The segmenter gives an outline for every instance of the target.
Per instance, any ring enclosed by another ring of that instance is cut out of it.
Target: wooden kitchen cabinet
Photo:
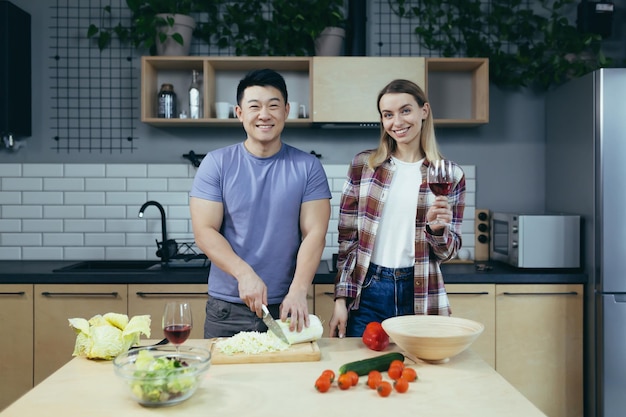
[[[427,94],[433,109],[434,122],[437,127],[469,127],[489,123],[489,63],[487,58],[426,58]]]
[[[241,126],[237,118],[221,119],[216,118],[215,103],[221,101],[236,105],[236,90],[239,82],[250,69],[271,68],[281,73],[285,79],[289,95],[289,100],[305,105],[308,117],[311,108],[310,77],[312,61],[307,57],[213,57],[191,56],[182,57],[162,56],[143,56],[142,60],[141,73],[141,121],[156,126],[201,126],[205,125],[220,126]],[[199,71],[202,91],[202,118],[198,119],[166,119],[157,117],[157,98],[162,83],[171,83],[177,96],[177,112],[184,110],[189,114],[189,106],[187,93],[191,80],[192,69]],[[311,124],[310,117],[295,119],[286,120],[287,126],[306,126]]]
[[[495,298],[496,288],[495,284],[447,284],[446,289],[451,306],[452,316],[473,320],[484,324],[485,328],[483,332],[474,342],[471,347],[482,359],[495,369],[496,365],[496,319]]]
[[[162,327],[162,316],[164,311],[165,305],[168,301],[181,300],[185,300],[191,302],[192,310],[193,327],[190,335],[190,339],[200,339],[204,338],[204,332],[205,310],[208,294],[207,283],[201,284],[129,284],[128,289],[128,311],[129,317],[147,314],[151,316],[151,338],[156,339],[160,339],[164,337]]]
[[[583,284],[537,285],[523,284],[525,285],[496,285],[496,370],[549,417],[583,417]]]
[[[313,57],[313,121],[319,123],[370,123],[379,124],[380,118],[376,104],[377,95],[383,87],[394,79],[401,78],[411,80],[425,89],[425,59],[418,57]]]
[[[95,315],[111,312],[127,314],[127,284],[35,284],[34,289],[34,384],[36,385],[71,359],[75,344],[76,336],[74,331],[69,325],[68,318],[82,318],[89,319]]]
[[[489,85],[488,60],[483,58],[365,57],[251,57],[229,56],[210,57],[204,56],[143,56],[141,62],[141,122],[160,127],[226,126],[240,127],[240,122],[236,118],[218,119],[215,113],[215,103],[221,101],[236,104],[236,88],[240,79],[250,70],[260,68],[271,68],[280,72],[286,80],[290,101],[306,105],[306,117],[286,120],[287,127],[309,127],[315,124],[353,123],[376,126],[380,121],[375,102],[379,91],[393,78],[406,78],[414,81],[426,91],[433,108],[436,126],[462,127],[486,124],[489,120]],[[202,95],[202,117],[198,119],[180,118],[166,119],[157,117],[157,97],[162,83],[171,83],[177,96],[177,114],[184,110],[189,113],[187,91],[190,86],[192,70],[200,71]]]
[[[5,337],[0,347],[0,387],[0,411],[33,387],[33,284],[0,284],[0,319]]]

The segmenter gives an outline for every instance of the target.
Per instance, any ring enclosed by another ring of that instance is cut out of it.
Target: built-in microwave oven
[[[519,268],[580,268],[581,245],[580,243],[581,217],[577,215],[496,213],[491,218],[490,259],[503,262]]]

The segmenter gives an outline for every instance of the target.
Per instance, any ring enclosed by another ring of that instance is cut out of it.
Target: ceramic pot
[[[160,42],[159,38],[156,39],[156,49],[158,55],[173,56],[185,56],[189,55],[193,31],[195,27],[195,20],[190,16],[179,14],[158,14],[157,16],[165,19],[169,16],[174,17],[174,22],[173,26],[164,26],[163,31],[168,35],[165,42]],[[181,45],[170,36],[178,32],[183,37],[183,45]]]
[[[315,50],[316,56],[339,56],[343,55],[343,50],[345,35],[345,29],[337,27],[326,27],[315,40]]]

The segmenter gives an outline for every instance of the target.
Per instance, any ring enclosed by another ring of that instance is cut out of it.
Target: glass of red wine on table
[[[448,196],[452,188],[454,176],[454,168],[452,162],[448,160],[433,160],[428,167],[428,178],[427,178],[429,187],[435,196]],[[449,225],[438,218],[435,220],[427,224],[431,225]]]
[[[188,339],[193,325],[191,307],[190,302],[178,301],[167,302],[163,316],[162,323],[164,334],[168,341],[176,346],[177,352],[180,345]]]

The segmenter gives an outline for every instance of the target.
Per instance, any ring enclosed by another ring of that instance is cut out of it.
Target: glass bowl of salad
[[[211,355],[210,351],[204,348],[191,346],[178,346],[165,345],[161,346],[152,346],[133,349],[118,355],[113,361],[115,373],[127,384],[134,399],[144,406],[151,407],[174,405],[184,401],[191,397],[201,384],[210,366]]]

